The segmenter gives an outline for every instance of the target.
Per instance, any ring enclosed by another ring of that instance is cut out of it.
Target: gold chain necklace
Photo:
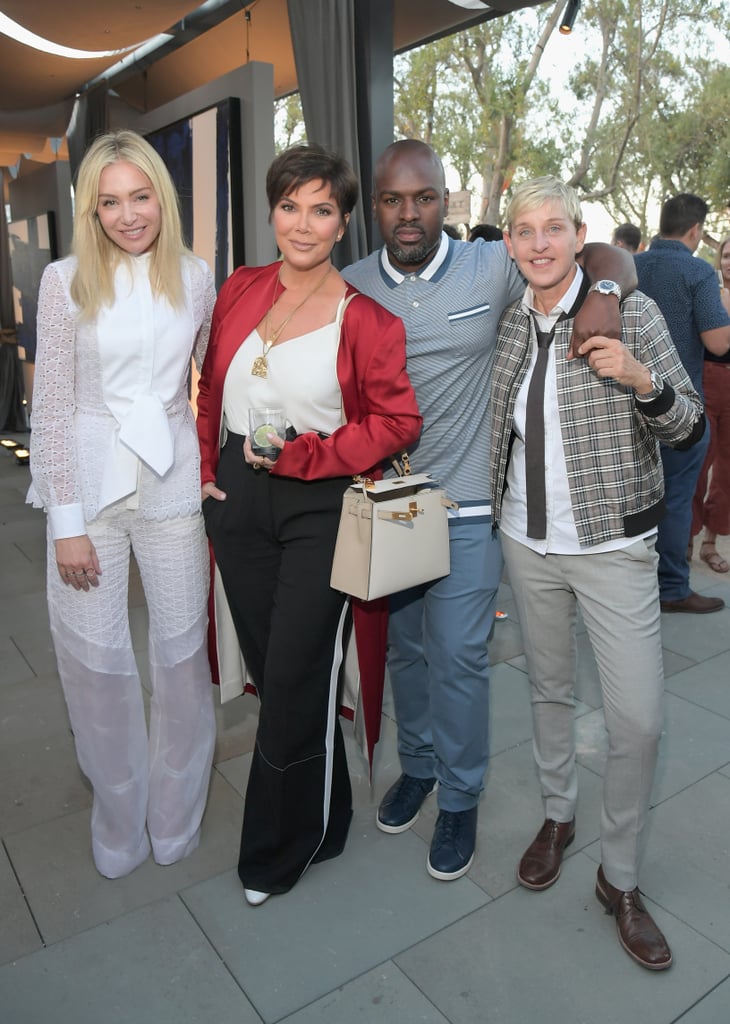
[[[302,307],[319,289],[324,283],[332,269],[331,265],[327,271],[317,283],[291,311],[277,328],[269,331],[274,302],[267,312],[264,328],[263,350],[262,355],[256,357],[251,368],[251,375],[267,379],[268,373],[267,356],[270,350],[274,346],[284,329],[294,316]],[[277,276],[277,287],[280,283],[281,268]]]

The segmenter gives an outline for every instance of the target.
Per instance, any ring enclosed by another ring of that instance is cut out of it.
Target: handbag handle
[[[404,450],[400,454],[400,456],[392,456],[390,461],[396,473],[399,477],[408,476],[412,473],[408,451]]]

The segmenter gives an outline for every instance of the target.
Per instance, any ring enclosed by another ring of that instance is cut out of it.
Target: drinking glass
[[[258,456],[266,457],[273,461],[277,459],[280,452],[279,448],[271,444],[269,435],[273,434],[284,440],[286,432],[286,418],[283,410],[268,408],[254,408],[249,410],[249,436],[252,450]]]

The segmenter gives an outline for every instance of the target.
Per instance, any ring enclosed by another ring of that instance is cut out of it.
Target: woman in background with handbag
[[[259,724],[246,796],[238,871],[249,903],[259,905],[271,894],[288,892],[311,863],[337,856],[344,848],[351,817],[351,792],[343,740],[337,720],[338,684],[349,599],[330,587],[330,574],[343,495],[354,474],[379,475],[379,462],[417,439],[422,422],[405,368],[405,338],[402,322],[345,283],[329,257],[344,233],[359,190],[355,175],[345,160],[314,145],[289,148],[274,161],[267,175],[267,196],[281,261],[265,267],[238,269],[222,288],[215,308],[211,339],[200,382],[198,427],[202,456],[202,490],[207,528],[247,669],[260,695]],[[281,410],[290,425],[284,440],[266,425],[249,437],[249,411],[262,407]],[[355,610],[355,629],[369,618],[367,607]],[[265,445],[271,454],[255,453]]]

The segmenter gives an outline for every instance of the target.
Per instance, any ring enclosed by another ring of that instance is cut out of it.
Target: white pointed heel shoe
[[[244,894],[247,901],[251,906],[259,906],[265,902],[269,898],[270,894],[265,892],[244,888]]]

